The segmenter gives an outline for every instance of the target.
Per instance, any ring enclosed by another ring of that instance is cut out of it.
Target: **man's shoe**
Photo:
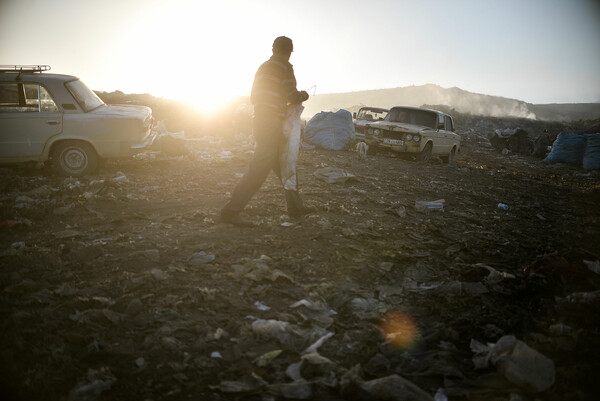
[[[240,227],[252,227],[256,225],[252,222],[247,220],[242,217],[239,212],[222,211],[220,215],[219,221],[223,223],[231,224]]]

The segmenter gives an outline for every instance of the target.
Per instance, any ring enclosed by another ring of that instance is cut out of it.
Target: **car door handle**
[[[57,120],[47,120],[45,123],[49,125],[57,125],[61,122]]]

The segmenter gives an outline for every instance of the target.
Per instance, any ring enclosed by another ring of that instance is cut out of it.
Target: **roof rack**
[[[48,71],[52,68],[48,65],[0,65],[0,72],[17,72],[21,73],[26,72],[35,72],[33,73],[39,72]]]

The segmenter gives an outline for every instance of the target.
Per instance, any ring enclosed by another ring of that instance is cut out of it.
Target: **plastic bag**
[[[303,105],[298,105],[289,109],[287,113],[283,128],[283,133],[286,139],[286,142],[280,157],[280,164],[281,180],[283,185],[286,190],[292,190],[297,191],[297,183],[296,164],[298,159],[301,137],[301,114],[304,109]]]

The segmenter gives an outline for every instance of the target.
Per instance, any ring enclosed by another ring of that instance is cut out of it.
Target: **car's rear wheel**
[[[454,159],[456,151],[456,147],[453,147],[451,151],[448,156],[441,157],[442,161],[445,163],[449,165],[453,164]]]
[[[418,157],[419,162],[427,163],[431,160],[432,150],[432,143],[428,142],[425,146],[421,152]]]
[[[94,172],[97,168],[99,163],[99,159],[95,151],[92,146],[85,142],[79,141],[65,141],[57,144],[52,151],[52,162],[54,171],[58,174],[64,176],[72,176],[77,177],[86,175]]]

